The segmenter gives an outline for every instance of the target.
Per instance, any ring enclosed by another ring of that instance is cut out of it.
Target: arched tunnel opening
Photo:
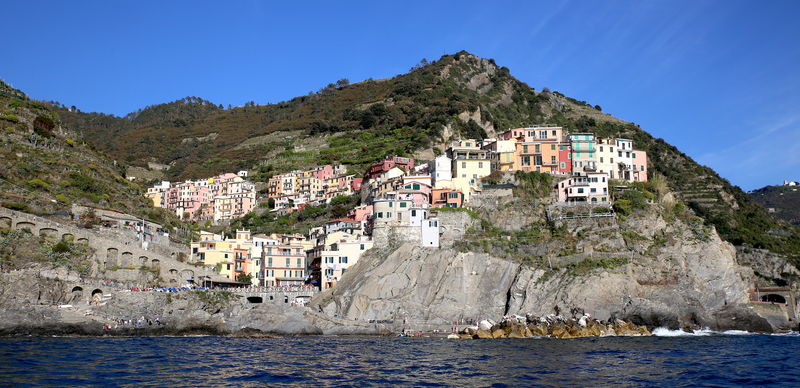
[[[782,304],[786,304],[786,299],[784,296],[776,294],[769,294],[761,296],[761,301],[764,302],[778,303]]]
[[[253,296],[251,296],[246,298],[249,303],[263,303],[263,298],[261,297]]]

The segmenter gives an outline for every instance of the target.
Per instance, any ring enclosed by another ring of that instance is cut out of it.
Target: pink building
[[[558,167],[557,169],[558,173],[566,175],[572,175],[572,170],[571,147],[570,143],[566,142],[558,144]]]
[[[373,179],[379,176],[383,173],[390,170],[395,167],[405,170],[406,172],[414,170],[414,159],[412,158],[394,156],[392,157],[388,157],[382,161],[377,163],[370,167],[367,173],[367,179]]]
[[[348,217],[358,222],[366,221],[372,216],[373,212],[373,205],[361,205],[349,210]]]
[[[633,151],[632,166],[632,176],[634,181],[645,182],[648,180],[648,167],[647,154],[645,151],[635,150]]]
[[[312,169],[314,177],[321,180],[331,179],[335,176],[334,169],[332,165],[325,165],[323,166],[319,166]]]
[[[411,181],[403,185],[401,189],[398,192],[401,194],[410,195],[412,200],[413,205],[417,206],[421,206],[425,204],[430,204],[431,199],[431,195],[432,189],[430,185],[423,183],[415,181]]]
[[[363,178],[354,178],[351,184],[353,191],[360,191],[363,184]]]

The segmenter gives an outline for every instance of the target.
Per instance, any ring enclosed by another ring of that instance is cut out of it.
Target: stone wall
[[[72,225],[59,223],[37,216],[0,207],[0,227],[19,229],[27,229],[35,235],[58,239],[66,239],[88,244],[94,251],[91,276],[129,283],[147,283],[151,281],[158,281],[164,284],[177,285],[185,283],[187,278],[214,274],[209,268],[195,266],[177,261],[178,250],[163,248],[144,250],[139,244],[138,240],[131,241],[123,231],[102,229],[85,229]]]

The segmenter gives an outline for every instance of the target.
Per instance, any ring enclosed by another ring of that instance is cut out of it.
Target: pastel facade
[[[647,152],[639,150],[633,150],[632,177],[634,181],[645,182],[648,180],[648,167]]]
[[[491,171],[513,171],[517,161],[516,146],[517,140],[513,138],[508,140],[495,140],[490,142],[484,147],[489,153],[489,157],[491,161]]]
[[[476,187],[480,185],[480,178],[487,176],[491,173],[491,162],[488,157],[488,152],[480,148],[476,140],[471,139],[454,142],[448,150],[448,155],[452,160],[452,172],[453,180],[460,179],[469,182],[470,186]]]
[[[571,146],[571,154],[573,174],[576,175],[583,175],[589,173],[593,173],[597,171],[597,153],[594,134],[573,134],[569,135],[569,138]]]
[[[464,199],[464,194],[460,191],[448,188],[435,188],[432,190],[431,201],[431,206],[435,208],[440,207],[463,207]]]
[[[449,156],[445,155],[440,155],[434,159],[431,165],[430,173],[432,178],[432,183],[434,187],[441,187],[444,181],[449,185],[453,177],[452,172],[452,161]]]
[[[373,247],[373,241],[363,236],[343,237],[336,240],[337,236],[333,236],[335,241],[326,245],[326,249],[321,252],[320,271],[321,289],[323,290],[334,287],[346,272],[354,265],[358,262],[362,254]]]
[[[573,176],[559,182],[557,186],[559,202],[586,202],[591,203],[606,202],[610,201],[610,196],[608,190],[608,176],[606,173],[590,172],[579,176]]]
[[[375,164],[369,168],[366,175],[367,179],[372,179],[376,178],[386,171],[396,167],[404,171],[413,171],[414,165],[414,159],[405,157],[391,156],[393,157],[388,157],[382,161]]]

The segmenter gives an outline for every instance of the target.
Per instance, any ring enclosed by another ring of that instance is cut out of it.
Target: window
[[[387,212],[387,218],[391,218],[392,217],[392,213],[391,212]]]
[[[227,264],[226,267],[227,270],[230,270],[231,269],[231,265],[229,264]]]
[[[600,157],[600,163],[603,163],[604,162],[604,158],[602,157]],[[602,149],[601,150],[602,152]]]
[[[535,152],[538,153],[540,152],[540,146],[541,145],[537,144],[535,146]]]
[[[454,192],[452,192],[448,194],[449,198],[454,198],[452,199],[458,198],[458,193]]]
[[[301,260],[302,260],[301,258],[297,258],[296,263],[298,268],[302,267]]]
[[[462,162],[462,168],[466,168],[466,162]]]
[[[420,185],[415,183],[414,185],[413,183],[413,188],[414,190],[418,190],[420,189]]]
[[[633,153],[632,154],[632,158],[636,158],[635,152]]]
[[[478,165],[479,168],[483,168],[483,163],[481,162],[479,162]]]
[[[523,153],[528,153],[528,147],[527,145],[523,145]]]
[[[273,265],[273,260],[270,256],[270,258],[268,258],[268,267],[272,267]]]
[[[393,202],[390,202],[388,203],[389,207],[393,207]]]
[[[416,210],[411,209],[413,210],[411,210],[411,215],[412,217],[416,217]]]
[[[290,267],[290,258],[286,258],[285,262],[286,266],[286,267]]]
[[[552,130],[552,132],[551,130],[552,136],[556,136],[557,135],[557,131],[556,130]]]
[[[592,193],[596,193],[596,188],[590,188],[590,192]]]
[[[360,250],[364,250],[365,249],[365,245],[364,244],[360,244]]]
[[[401,208],[405,208],[407,207],[407,203],[405,202],[400,202],[400,206]]]
[[[332,276],[333,274],[333,269],[327,269],[326,268],[325,273],[327,276]]]
[[[583,193],[584,191],[584,189],[582,188],[578,188],[578,193]]]
[[[378,218],[383,218],[383,212],[378,212]]]
[[[567,168],[566,167],[566,166],[565,162],[561,162],[560,164],[560,168],[563,169]]]
[[[556,148],[556,146],[555,145],[551,145],[551,150],[555,150]]]
[[[339,257],[339,262],[340,264],[344,264],[348,263],[348,258],[346,257]]]
[[[224,254],[224,258],[227,259],[228,258],[228,254]]]
[[[600,146],[600,147],[599,151],[602,152],[603,152],[603,146]]]
[[[343,275],[347,270],[346,268],[342,268],[341,271]]]

